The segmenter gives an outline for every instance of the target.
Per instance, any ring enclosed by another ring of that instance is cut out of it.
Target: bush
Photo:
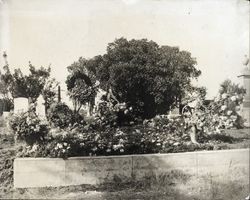
[[[239,128],[243,128],[244,126],[243,124],[244,122],[239,112],[240,112],[240,105],[242,104],[243,100],[243,95],[231,94],[227,93],[223,93],[218,96],[210,106],[213,114],[213,121],[217,123],[218,124],[218,128],[223,129]]]
[[[28,111],[30,112],[16,114],[12,114],[9,119],[9,124],[15,135],[17,140],[23,141],[30,145],[31,145],[37,142],[40,143],[45,140],[45,136],[47,135],[49,129],[47,123],[38,118],[38,117],[35,113]]]
[[[91,124],[96,126],[95,127],[107,128],[112,127],[118,127],[132,125],[137,124],[141,120],[135,116],[133,112],[133,108],[132,107],[128,107],[126,103],[121,103],[113,104],[112,102],[105,100],[102,101],[102,102],[98,104],[98,107],[96,111],[95,119],[94,123]]]
[[[84,123],[84,119],[80,114],[76,113],[73,112],[66,104],[62,103],[53,103],[48,111],[47,117],[50,123],[55,127],[65,128],[72,125],[76,123],[82,124]]]
[[[113,127],[102,129],[96,129],[96,127],[92,125],[82,125],[76,124],[70,127],[63,129],[52,129],[46,138],[45,144],[34,144],[26,148],[24,148],[20,151],[19,156],[51,157],[61,157],[63,158],[75,156],[114,155],[137,154],[154,153],[165,153],[176,152],[193,151],[203,149],[210,150],[214,148],[213,143],[209,144],[208,142],[197,145],[191,143],[189,136],[185,128],[184,119],[180,118],[170,119],[166,116],[157,116],[150,120],[145,120],[143,124],[138,124],[133,126]]]

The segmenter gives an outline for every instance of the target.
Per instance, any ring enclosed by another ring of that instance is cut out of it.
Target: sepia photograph
[[[250,200],[250,73],[249,52],[250,0],[0,0],[0,200],[18,199],[99,200]]]

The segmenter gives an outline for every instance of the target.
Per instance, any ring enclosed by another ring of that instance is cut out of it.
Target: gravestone
[[[37,100],[36,113],[39,117],[44,118],[46,118],[45,106],[45,102],[42,96],[40,95]]]
[[[179,117],[180,116],[180,112],[178,107],[174,107],[176,108],[171,109],[169,113],[169,117],[172,118]]]
[[[11,112],[5,111],[3,111],[3,115],[2,113],[3,119],[7,119],[9,117],[10,113]]]
[[[18,98],[14,98],[14,112],[15,114],[23,112],[27,112],[29,107],[29,105],[28,98],[20,97]]]

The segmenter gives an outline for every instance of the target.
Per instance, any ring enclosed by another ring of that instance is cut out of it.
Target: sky
[[[208,90],[207,98],[211,98],[217,94],[221,82],[228,78],[237,83],[242,83],[238,77],[243,67],[244,54],[249,56],[249,2],[245,0],[0,0],[0,53],[7,51],[8,61],[11,69],[20,68],[27,73],[29,60],[37,67],[43,66],[47,68],[50,64],[53,71],[51,75],[61,82],[63,89],[67,73],[67,67],[80,57],[89,58],[106,52],[107,43],[113,42],[116,38],[124,37],[128,39],[139,39],[146,38],[154,41],[161,45],[177,46],[182,50],[189,50],[198,63],[196,67],[203,72],[196,85],[205,86]],[[0,67],[5,64],[1,56]]]

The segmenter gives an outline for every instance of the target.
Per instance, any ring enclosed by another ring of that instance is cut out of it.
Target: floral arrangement
[[[12,114],[9,118],[9,124],[15,135],[17,140],[23,141],[27,143],[28,144],[35,144],[33,143],[44,141],[49,129],[48,126],[47,122],[40,119],[38,117],[34,112],[29,111],[29,112],[22,113],[16,114]]]
[[[64,103],[55,103],[51,105],[48,111],[48,112],[47,116],[48,120],[53,127],[65,128],[69,126],[69,125],[73,125],[75,123],[83,124],[85,122],[83,118],[80,114],[76,113],[75,113]]]
[[[243,95],[231,94],[225,93],[221,93],[218,97],[214,99],[214,101],[211,106],[212,114],[213,112],[213,117],[212,121],[218,125],[216,126],[220,129],[243,128],[243,124],[244,122],[240,115],[240,111],[241,107],[240,106],[242,103],[243,99]]]

